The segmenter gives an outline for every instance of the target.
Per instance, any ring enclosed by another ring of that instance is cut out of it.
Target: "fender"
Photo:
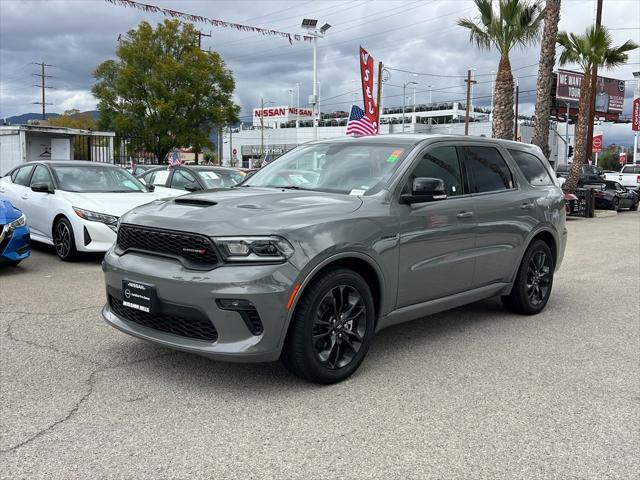
[[[529,234],[523,243],[523,247],[518,260],[512,273],[510,279],[510,287],[505,294],[510,293],[512,286],[525,254],[534,237],[543,232],[550,233],[554,239],[556,254],[558,256],[562,253],[558,233],[551,223],[544,223],[539,225],[533,230]],[[559,263],[556,258],[554,268],[555,266],[556,270]]]
[[[378,282],[381,286],[380,293],[380,305],[383,306],[386,298],[385,287],[385,279],[382,270],[374,258],[367,254],[356,251],[346,251],[334,254],[326,258],[319,263],[301,279],[299,276],[295,284],[300,284],[300,287],[294,298],[292,305],[288,312],[280,335],[280,339],[278,348],[281,352],[289,326],[298,303],[308,285],[318,272],[331,263],[344,258],[356,258],[364,261],[373,268],[376,273]],[[379,312],[379,316],[382,316],[382,312]]]

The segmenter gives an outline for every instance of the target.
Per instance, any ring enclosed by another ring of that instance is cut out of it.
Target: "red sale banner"
[[[378,129],[377,121],[378,115],[377,110],[377,106],[374,99],[374,60],[366,50],[360,47],[360,63],[363,99],[365,115],[373,124],[377,133]]]
[[[635,131],[640,131],[640,97],[638,97],[633,100],[632,111],[632,130]]]

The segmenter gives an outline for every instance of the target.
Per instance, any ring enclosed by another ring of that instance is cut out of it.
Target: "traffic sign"
[[[625,152],[621,152],[619,155],[619,164],[623,165],[627,163],[627,153]]]
[[[592,152],[595,153],[600,153],[602,152],[603,140],[603,134],[601,133],[594,133],[593,137],[592,146]]]
[[[235,148],[233,148],[232,153],[233,155],[237,155],[237,149]]]

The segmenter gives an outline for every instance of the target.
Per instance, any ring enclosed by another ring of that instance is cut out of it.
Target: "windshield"
[[[61,190],[76,192],[145,192],[147,191],[144,185],[130,173],[123,169],[100,165],[88,166],[51,165],[56,176]]]
[[[199,170],[198,172],[207,189],[228,187],[232,187],[242,182],[245,178],[245,174],[241,172],[218,170]]]
[[[390,177],[394,170],[401,162],[410,148],[391,144],[351,143],[338,142],[340,143],[324,143],[296,148],[260,170],[244,182],[241,186],[256,187],[283,187],[357,195],[372,193]]]

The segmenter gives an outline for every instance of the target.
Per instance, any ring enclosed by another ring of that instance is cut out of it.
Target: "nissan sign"
[[[301,108],[286,106],[278,106],[261,109],[259,108],[253,108],[253,126],[261,126],[261,118],[265,125],[276,123],[284,123],[298,119],[310,119],[314,116],[312,110],[308,108]]]

